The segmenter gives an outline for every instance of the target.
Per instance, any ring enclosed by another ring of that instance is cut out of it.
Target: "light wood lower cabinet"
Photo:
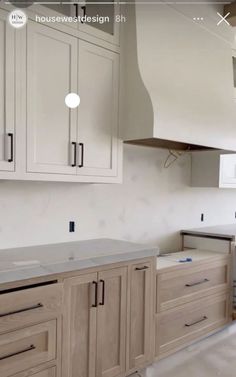
[[[159,313],[157,317],[156,330],[157,335],[156,350],[156,354],[160,357],[166,356],[170,353],[186,345],[190,342],[225,325],[229,320],[229,294],[223,294],[221,295],[213,295],[200,300],[180,306],[176,308]]]
[[[129,324],[129,348],[128,369],[130,370],[140,367],[146,363],[151,359],[151,351],[152,325],[153,314],[152,310],[153,306],[152,291],[152,272],[151,263],[147,262],[139,264],[132,265],[130,275],[130,296],[129,303],[130,301]]]
[[[55,359],[56,357],[56,320],[52,320],[44,323],[25,328],[6,334],[0,335],[0,373],[1,377],[6,377],[11,376],[16,373]]]
[[[16,375],[13,376],[16,377],[57,377],[57,372],[56,367],[51,367],[46,369],[35,373],[30,371],[25,371]]]
[[[106,271],[77,277],[66,280],[65,284],[66,310],[64,322],[63,342],[65,359],[63,365],[63,377],[92,377],[97,376],[112,377],[121,374],[125,372],[125,346],[126,324],[127,300],[127,267],[122,267]]]

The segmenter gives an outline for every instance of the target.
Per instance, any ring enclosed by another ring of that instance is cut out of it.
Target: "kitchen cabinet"
[[[203,152],[196,152],[192,153],[192,162],[191,167],[192,171],[191,178],[191,185],[194,187],[207,187],[230,188],[236,188],[236,154],[227,154],[222,151],[215,152],[213,151],[205,151]]]
[[[96,17],[100,18],[100,21],[91,23],[92,22],[87,22],[79,23],[79,29],[84,32],[92,35],[98,38],[106,41],[112,44],[119,45],[119,22],[117,22],[116,18],[120,13],[120,6],[117,1],[111,0],[113,1],[108,0],[101,3],[100,1],[96,1],[92,3],[86,0],[84,5],[78,7],[80,17],[86,16],[91,18]],[[101,17],[103,17],[105,21],[102,21]]]
[[[50,179],[59,175],[66,176],[65,180],[82,182],[87,181],[106,182],[120,180],[120,175],[121,144],[118,138],[118,89],[119,67],[119,55],[113,52],[84,41],[80,40],[61,32],[33,22],[29,22],[27,32],[27,173],[51,174]],[[70,92],[80,93],[81,105],[76,109],[67,108],[64,101],[66,95]]]
[[[119,85],[118,81],[119,73],[119,55],[103,48],[83,41],[79,41],[79,94],[81,98],[81,103],[78,109],[78,137],[79,149],[78,174],[88,176],[117,176],[119,150],[118,137],[118,101]]]
[[[27,377],[32,375],[36,377],[60,377],[61,351],[61,327],[62,299],[63,289],[62,285],[55,282],[46,280],[42,283],[38,283],[32,284],[32,279],[29,283],[22,286],[13,287],[6,289],[1,286],[1,292],[0,299],[1,303],[0,324],[0,375],[3,377],[17,376],[15,377]]]
[[[1,11],[0,14],[0,171],[6,171],[11,172],[15,170],[15,95],[14,91],[15,79],[15,33],[14,28],[11,27],[7,20],[7,12]]]
[[[77,93],[77,40],[69,35],[60,32],[34,22],[29,22],[27,29],[27,172],[62,174],[76,175],[76,169],[75,162],[71,160],[72,150],[75,146],[77,135],[77,121],[76,112],[69,109],[64,102],[66,94],[73,92]]]
[[[68,279],[65,281],[66,307],[64,326],[64,353],[66,357],[63,369],[63,376],[68,377],[88,377],[96,376],[111,377],[125,373],[125,346],[126,328],[127,274],[127,267],[122,267],[109,270]]]
[[[129,325],[129,349],[128,368],[131,369],[141,367],[151,359],[152,331],[152,322],[153,318],[152,307],[152,270],[150,262],[132,265],[130,275],[130,302]]]
[[[73,17],[78,17],[83,19],[79,23],[71,22],[67,22],[66,24],[71,27],[78,28],[78,30],[82,32],[86,40],[86,35],[95,37],[97,40],[97,44],[101,44],[101,41],[105,41],[112,45],[119,45],[119,22],[116,22],[116,18],[120,13],[120,6],[117,1],[111,0],[113,1],[103,1],[101,4],[101,1],[86,1],[75,4],[71,1],[66,4],[51,4],[45,5],[44,11],[42,10],[43,13],[50,15],[58,15],[62,14],[66,16]],[[49,8],[54,11],[53,13],[45,8]],[[93,23],[90,19],[94,19]]]
[[[167,356],[188,345],[194,341],[210,334],[220,329],[231,322],[232,308],[231,297],[232,281],[231,272],[232,256],[223,252],[210,252],[191,249],[158,258],[157,263],[156,286],[156,330],[155,353],[156,359],[160,359]],[[178,260],[188,257],[192,256],[192,263],[179,263]]]

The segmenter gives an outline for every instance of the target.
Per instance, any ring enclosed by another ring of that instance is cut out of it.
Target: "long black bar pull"
[[[95,285],[95,289],[94,300],[94,304],[93,302],[92,307],[97,307],[97,297],[98,287],[98,283],[95,281],[93,281],[92,284]]]
[[[10,137],[10,159],[9,157],[8,162],[13,162],[14,156],[14,142],[13,137],[14,139],[13,133],[8,133],[8,137]]]
[[[105,303],[105,282],[102,278],[100,281],[102,284],[102,301],[98,303],[100,304],[98,305],[104,305]]]
[[[79,146],[81,150],[80,165],[79,163],[78,167],[81,168],[84,166],[84,143],[79,143]]]
[[[73,142],[71,143],[74,148],[73,155],[73,161],[71,165],[73,167],[77,166],[76,165],[77,155],[77,143],[75,142]]]

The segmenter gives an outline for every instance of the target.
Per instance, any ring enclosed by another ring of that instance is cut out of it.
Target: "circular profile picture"
[[[8,19],[11,26],[18,29],[18,28],[22,28],[26,23],[27,21],[27,15],[20,9],[16,9],[9,14]]]

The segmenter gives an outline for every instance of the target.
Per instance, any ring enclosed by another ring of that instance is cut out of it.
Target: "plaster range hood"
[[[125,143],[154,147],[181,150],[194,150],[215,149],[236,151],[236,105],[233,92],[232,48],[234,40],[234,34],[231,28],[225,23],[220,28],[216,25],[219,20],[218,11],[223,14],[223,7],[215,4],[192,5],[141,5],[134,1],[133,6],[126,6],[121,12],[126,14],[127,20],[122,29],[121,40],[122,51],[121,58],[121,120],[120,124],[121,136]],[[201,24],[193,20],[193,15],[202,15],[206,21]]]

